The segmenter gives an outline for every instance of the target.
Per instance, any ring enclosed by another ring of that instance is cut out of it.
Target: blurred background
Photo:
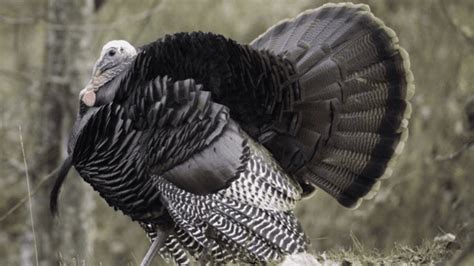
[[[49,195],[53,182],[52,174],[65,156],[65,142],[78,108],[78,93],[85,86],[103,44],[111,39],[126,39],[137,47],[170,33],[184,31],[209,31],[223,34],[242,43],[248,43],[279,20],[296,15],[306,9],[318,7],[327,1],[252,0],[155,0],[137,1],[115,0],[0,0],[0,265],[36,265],[36,251],[40,265],[56,265],[60,262],[70,265],[137,265],[150,245],[141,228],[126,217],[110,208],[77,174],[71,172],[60,197],[60,216],[54,220],[49,213]],[[340,252],[355,250],[387,257],[403,250],[414,253],[432,252],[429,247],[443,237],[448,237],[447,249],[453,250],[441,263],[474,265],[474,1],[466,0],[385,0],[366,0],[373,12],[398,34],[401,45],[409,52],[417,89],[414,99],[409,140],[391,179],[384,182],[378,195],[355,210],[344,209],[322,191],[299,205],[297,214],[312,243],[311,250],[318,254],[336,254]],[[30,189],[31,205],[28,199]]]

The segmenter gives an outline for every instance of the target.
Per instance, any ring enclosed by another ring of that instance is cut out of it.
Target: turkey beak
[[[114,67],[118,64],[117,63],[114,57],[107,56],[107,52],[106,54],[102,55],[100,59],[97,62],[94,68],[93,75],[94,76],[98,76],[105,72],[105,71]],[[110,49],[106,51],[109,53],[112,52],[115,54],[117,49],[113,48]]]
[[[101,74],[107,70],[115,66],[114,62],[112,60],[105,58],[98,62],[98,63],[95,69],[96,70],[94,74],[94,76],[97,76]]]

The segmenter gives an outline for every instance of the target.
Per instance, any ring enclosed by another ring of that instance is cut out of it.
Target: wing
[[[227,140],[219,139],[223,130],[230,122],[228,109],[224,106],[211,101],[210,93],[191,79],[173,82],[168,77],[158,77],[147,82],[126,83],[127,87],[118,88],[116,101],[90,110],[85,116],[87,122],[82,128],[72,151],[73,164],[83,178],[93,186],[113,206],[122,209],[127,213],[131,213],[147,205],[151,205],[157,194],[152,187],[150,175],[162,175],[179,187],[196,194],[206,194],[226,187],[236,171],[242,151],[243,139],[236,128],[234,135],[226,135]],[[198,161],[194,160],[196,171],[185,171],[193,174],[183,174],[177,166],[188,160],[193,155]],[[217,143],[220,150],[219,160],[212,160],[214,154],[200,154],[203,162],[199,164],[199,152]],[[150,201],[143,204],[144,199]]]

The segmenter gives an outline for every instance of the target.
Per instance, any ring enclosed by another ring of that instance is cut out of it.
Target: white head
[[[123,63],[128,61],[136,56],[137,52],[135,48],[131,44],[124,40],[114,40],[110,41],[103,46],[100,56],[96,63],[94,67],[93,74],[95,76],[99,75],[107,70],[111,69]]]
[[[133,60],[137,54],[137,50],[131,44],[124,40],[114,40],[105,44],[103,47],[99,58],[96,62],[93,69],[91,81],[87,85],[80,93],[80,99],[88,106],[93,106],[96,102],[96,92],[105,84],[120,74]]]

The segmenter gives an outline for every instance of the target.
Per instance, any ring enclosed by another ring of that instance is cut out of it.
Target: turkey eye
[[[114,50],[110,50],[108,53],[109,56],[114,56],[116,53],[116,51]]]

